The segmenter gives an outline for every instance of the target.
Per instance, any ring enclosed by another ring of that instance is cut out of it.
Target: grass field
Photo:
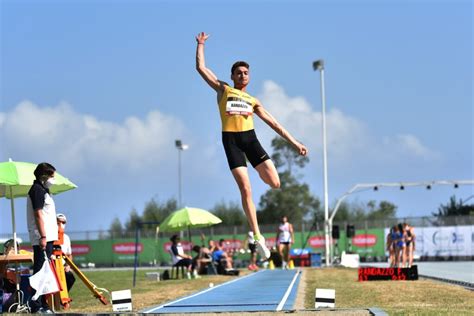
[[[332,288],[336,290],[336,308],[359,308],[378,307],[392,315],[473,315],[474,307],[474,292],[452,285],[445,284],[429,280],[357,282],[357,270],[353,269],[332,268],[328,269],[305,269],[303,282],[305,282],[304,309],[314,309],[314,293],[316,288]],[[133,274],[132,270],[90,271],[84,270],[87,277],[99,287],[104,287],[111,291],[132,289],[133,303],[133,310],[137,311],[166,302],[208,287],[210,282],[216,285],[233,279],[236,277],[222,276],[204,276],[200,279],[192,280],[172,280],[159,282],[147,280],[143,270],[137,271],[137,286],[132,288]],[[67,312],[78,313],[105,313],[113,311],[111,305],[105,306],[95,299],[78,278],[75,285],[71,291],[72,302],[71,307]]]
[[[333,269],[313,269],[308,272],[306,279],[305,307],[309,308],[314,300],[315,288],[332,288],[336,290],[336,306],[345,308],[360,307],[379,307],[391,315],[474,315],[474,292],[458,286],[422,279],[415,281],[383,281],[357,282],[358,274],[356,269],[331,268]]]

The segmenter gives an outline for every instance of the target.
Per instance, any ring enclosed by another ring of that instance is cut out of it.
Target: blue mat
[[[289,310],[293,309],[294,301],[296,297],[296,291],[299,283],[301,272],[298,270],[262,270],[208,289],[199,292],[161,305],[145,309],[140,312],[145,313],[175,313],[208,312],[269,311]]]

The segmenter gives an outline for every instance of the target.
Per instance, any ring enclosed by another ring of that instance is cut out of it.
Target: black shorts
[[[248,243],[248,247],[250,251],[252,254],[256,252],[256,244],[254,243]]]
[[[261,163],[270,158],[261,145],[258,140],[254,130],[251,130],[243,132],[222,132],[222,140],[227,158],[229,166],[231,170],[238,167],[246,166],[246,159],[248,159],[254,168]]]

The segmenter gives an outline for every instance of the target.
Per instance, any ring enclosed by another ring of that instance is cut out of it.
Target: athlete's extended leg
[[[238,167],[231,170],[239,188],[241,195],[242,205],[248,221],[250,228],[254,233],[254,235],[260,235],[260,231],[259,228],[256,213],[256,209],[252,197],[251,186],[249,178],[248,173],[247,167]]]
[[[280,181],[278,173],[271,159],[267,159],[255,167],[260,177],[263,181],[274,189],[279,188],[280,186]]]
[[[239,188],[241,195],[242,205],[248,221],[250,227],[254,233],[254,237],[256,242],[257,248],[264,259],[268,259],[270,256],[270,252],[265,245],[265,240],[260,233],[259,227],[256,214],[256,209],[252,197],[251,187],[249,178],[248,173],[247,167],[238,167],[231,170]]]

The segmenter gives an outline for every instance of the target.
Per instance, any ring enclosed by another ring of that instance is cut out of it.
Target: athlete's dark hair
[[[49,177],[53,175],[56,170],[51,164],[44,162],[39,164],[38,165],[34,171],[34,174],[37,180],[43,180],[44,177]]]
[[[249,64],[247,62],[243,61],[239,61],[235,62],[232,66],[231,70],[231,74],[234,74],[235,69],[241,66],[243,66],[247,68],[248,70],[249,68]]]

